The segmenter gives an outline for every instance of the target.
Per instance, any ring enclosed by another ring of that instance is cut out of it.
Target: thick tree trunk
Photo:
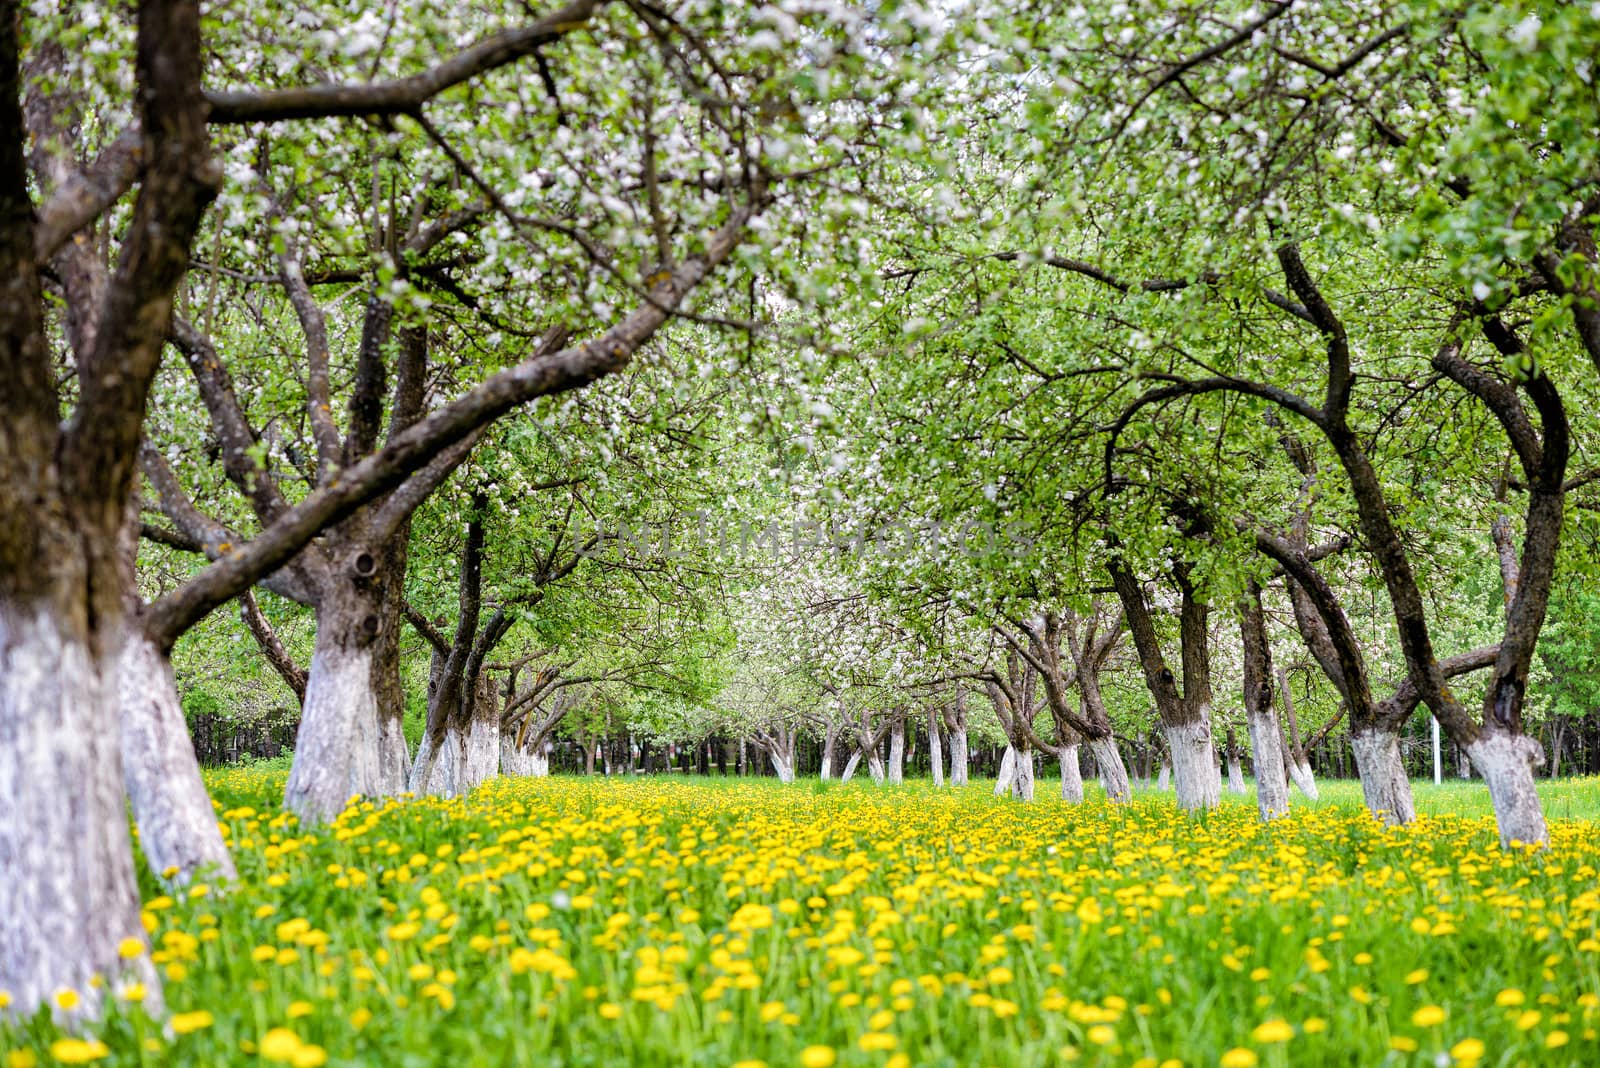
[[[472,701],[472,706],[462,741],[463,757],[460,776],[456,785],[456,792],[462,795],[495,776],[499,749],[500,727],[500,710],[497,690],[488,673],[478,676]]]
[[[833,777],[836,746],[837,728],[831,724],[825,727],[823,749],[820,762],[819,776],[821,781],[828,781]]]
[[[1253,756],[1259,815],[1263,821],[1287,815],[1289,808],[1289,800],[1285,775],[1285,756],[1280,741],[1276,718],[1271,713],[1270,702],[1265,709],[1255,706],[1247,708],[1247,729]]]
[[[891,723],[887,779],[889,783],[898,785],[904,782],[904,769],[906,754],[905,718],[897,714]]]
[[[867,754],[866,759],[870,776],[875,784],[882,785],[886,779],[886,771],[883,760],[876,747]]]
[[[1094,758],[1101,783],[1109,801],[1115,803],[1128,803],[1132,797],[1132,789],[1127,770],[1113,736],[1088,739],[1089,749]]]
[[[970,781],[970,772],[969,763],[970,757],[967,732],[964,726],[951,730],[949,737],[950,743],[950,771],[949,780],[951,785],[959,787],[968,785]]]
[[[150,868],[161,878],[181,884],[204,872],[207,878],[235,879],[235,867],[219,830],[216,812],[203,782],[180,704],[169,658],[144,636],[132,632],[124,643],[118,675],[123,772],[141,846]]]
[[[371,638],[378,626],[364,622],[377,619],[334,604],[329,596],[318,609],[317,631],[303,711],[285,797],[285,806],[310,824],[334,820],[353,795],[377,796],[382,794],[380,729]]]
[[[1081,803],[1084,799],[1084,788],[1079,761],[1079,745],[1062,745],[1058,751],[1061,779],[1061,799],[1074,803]]]
[[[1005,797],[1011,790],[1016,772],[1017,755],[1015,750],[1009,743],[1005,749],[1000,763],[994,788],[994,797]]]
[[[861,753],[859,749],[854,751],[848,759],[840,777],[840,782],[848,782],[853,776],[857,768],[861,758]]]
[[[1166,792],[1171,786],[1171,765],[1167,757],[1163,755],[1160,762],[1160,766],[1156,781],[1156,788],[1158,792]]]
[[[1036,773],[1033,749],[1017,750],[1014,761],[1011,788],[1012,794],[1018,801],[1031,802],[1035,799],[1035,789]]]
[[[930,710],[928,719],[929,749],[930,764],[933,783],[936,787],[943,786],[945,782],[945,775],[943,765],[942,743],[939,732],[938,715],[936,711]]]
[[[11,1005],[0,1014],[27,1015],[65,988],[78,992],[85,1012],[94,1013],[105,990],[128,974],[150,985],[153,1011],[160,1009],[159,989],[147,955],[124,961],[117,950],[125,938],[145,943],[128,826],[115,698],[119,668],[116,648],[95,650],[82,637],[82,617],[63,623],[49,605],[12,600],[0,604],[0,808],[0,968],[0,988],[9,992]],[[90,984],[95,975],[107,978],[107,987]]]
[[[1397,733],[1379,728],[1365,728],[1352,732],[1351,743],[1366,805],[1375,818],[1388,825],[1409,824],[1415,820],[1414,800],[1403,762]]]
[[[1487,785],[1500,833],[1502,845],[1544,846],[1548,844],[1548,833],[1536,787],[1536,769],[1545,763],[1544,753],[1536,741],[1527,735],[1484,732],[1467,746],[1468,754]]]
[[[794,765],[789,755],[783,753],[779,747],[770,747],[768,751],[769,758],[775,773],[780,782],[784,784],[794,783],[795,778]]]
[[[1164,725],[1164,729],[1178,804],[1185,811],[1213,808],[1220,802],[1221,788],[1209,723],[1203,718],[1189,722]]]

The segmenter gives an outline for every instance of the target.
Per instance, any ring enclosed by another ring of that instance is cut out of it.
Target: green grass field
[[[1589,1065],[1600,1063],[1600,822],[1600,779],[1549,784],[1553,849],[1533,856],[1501,853],[1480,783],[1418,784],[1418,824],[1386,831],[1365,816],[1355,783],[1323,783],[1324,801],[1264,828],[1247,798],[1193,820],[1148,792],[1124,809],[1041,798],[1033,806],[995,800],[984,783],[962,791],[676,778],[498,780],[466,799],[354,805],[334,826],[304,833],[275,809],[283,772],[233,769],[209,775],[241,872],[236,887],[147,888],[146,917],[170,1015],[160,1022],[143,1012],[154,991],[122,988],[95,1033],[66,1037],[42,1016],[0,1035],[7,1063],[387,1065],[628,1064],[809,1066],[1008,1065]]]

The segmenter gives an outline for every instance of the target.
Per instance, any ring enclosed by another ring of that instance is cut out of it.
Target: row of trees
[[[564,736],[592,763],[651,766],[647,745],[741,738],[785,780],[801,775],[809,736],[823,776],[899,778],[912,748],[957,785],[992,743],[1000,791],[1031,798],[1038,754],[1053,756],[1070,800],[1088,771],[1114,802],[1168,766],[1179,805],[1210,808],[1251,760],[1263,819],[1316,790],[1311,753],[1346,736],[1370,808],[1393,823],[1414,817],[1401,740],[1425,707],[1486,782],[1505,842],[1544,843],[1537,766],[1592,710],[1593,400],[1600,382],[1595,26],[1578,8],[1170,5],[1043,8],[610,3],[349,12],[328,3],[207,21],[193,0],[145,0],[129,11],[79,1],[0,17],[0,378],[0,869],[0,986],[23,1013],[69,986],[95,1011],[93,976],[157,978],[117,948],[142,933],[126,807],[161,879],[232,875],[183,712],[274,691],[298,721],[284,805],[309,825],[336,817],[351,797],[463,791],[499,771],[539,775]]]

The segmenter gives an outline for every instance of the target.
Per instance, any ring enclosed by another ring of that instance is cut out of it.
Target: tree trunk
[[[1285,815],[1290,810],[1285,769],[1285,754],[1280,741],[1276,717],[1271,713],[1270,701],[1264,709],[1257,705],[1247,708],[1247,729],[1253,755],[1259,814],[1264,822]]]
[[[848,782],[853,776],[857,768],[861,758],[861,753],[859,749],[854,751],[848,759],[845,767],[840,777],[840,782]]]
[[[497,689],[486,672],[479,675],[473,696],[471,710],[462,741],[463,759],[456,789],[457,794],[464,794],[496,775],[500,736],[500,712]]]
[[[1160,761],[1160,766],[1156,782],[1156,791],[1164,793],[1169,789],[1171,781],[1171,766],[1167,757],[1163,754]]]
[[[1088,740],[1089,749],[1094,758],[1100,780],[1109,801],[1116,803],[1128,803],[1132,797],[1132,789],[1127,770],[1114,737],[1107,736]]]
[[[126,810],[120,736],[113,697],[119,675],[116,644],[102,634],[111,649],[95,649],[85,638],[82,610],[60,621],[52,604],[0,600],[0,775],[0,977],[0,987],[11,995],[10,1015],[27,1016],[64,988],[78,992],[85,1012],[93,1015],[104,992],[125,975],[148,982],[154,1002],[145,1007],[159,1012],[159,990],[147,954],[127,962],[117,950],[125,938],[145,944]],[[106,977],[106,986],[90,985],[95,975]]]
[[[1228,788],[1231,793],[1242,795],[1248,792],[1243,773],[1240,754],[1237,746],[1234,728],[1230,723],[1226,730],[1226,757],[1228,776]]]
[[[1526,735],[1484,731],[1467,748],[1469,755],[1487,785],[1499,829],[1502,845],[1544,846],[1548,844],[1548,833],[1536,787],[1536,769],[1545,763],[1543,750],[1534,739]]]
[[[1079,761],[1079,745],[1062,745],[1058,751],[1061,777],[1061,799],[1074,803],[1082,803],[1084,799],[1084,788]]]
[[[1213,808],[1220,802],[1221,784],[1216,765],[1210,727],[1205,718],[1183,723],[1167,724],[1164,728],[1178,805],[1186,811]]]
[[[531,753],[525,749],[519,749],[516,744],[516,733],[512,731],[504,731],[500,738],[500,774],[507,776],[527,776],[532,774],[533,759]]]
[[[354,795],[376,796],[382,793],[379,715],[374,680],[373,636],[378,632],[377,616],[334,603],[331,595],[318,607],[316,635],[304,706],[285,797],[285,806],[311,824],[334,820]]]
[[[866,759],[870,776],[875,784],[882,785],[886,778],[886,771],[883,760],[876,747],[867,754]]]
[[[970,780],[968,738],[965,726],[958,726],[950,731],[950,768],[949,781],[951,786],[960,787],[968,785]]]
[[[930,764],[933,784],[937,787],[943,786],[945,782],[943,763],[942,743],[939,732],[938,715],[936,710],[930,709],[928,717],[929,751]]]
[[[772,746],[768,748],[769,758],[775,773],[781,783],[786,784],[793,783],[795,779],[795,772],[791,755],[782,752],[781,746]]]
[[[833,777],[836,746],[837,729],[834,725],[830,724],[825,727],[823,749],[820,762],[819,776],[821,781],[828,781]]]
[[[905,718],[897,713],[891,723],[887,780],[890,784],[899,785],[904,782],[904,769],[906,754]]]
[[[1014,757],[1011,787],[1012,794],[1018,801],[1031,802],[1035,799],[1035,768],[1034,751],[1031,749],[1017,750]]]
[[[216,812],[203,782],[179,701],[170,659],[137,631],[129,634],[123,648],[118,675],[123,773],[144,856],[152,870],[163,879],[183,885],[204,871],[207,878],[235,879],[235,868],[219,829]]]
[[[1010,792],[1016,772],[1016,750],[1008,744],[1001,759],[994,788],[994,797],[1004,797]]]
[[[1388,825],[1409,824],[1415,820],[1415,810],[1412,792],[1403,762],[1397,733],[1379,728],[1374,728],[1351,733],[1351,743],[1366,805],[1375,818]]]

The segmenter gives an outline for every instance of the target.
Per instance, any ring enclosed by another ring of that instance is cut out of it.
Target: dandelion
[[[1255,1068],[1259,1063],[1259,1057],[1255,1052],[1247,1048],[1235,1047],[1225,1052],[1220,1059],[1221,1068]]]
[[[801,1051],[799,1058],[802,1068],[829,1068],[836,1063],[837,1057],[836,1051],[831,1046],[813,1045],[807,1047]]]
[[[110,1049],[100,1040],[87,1040],[76,1038],[62,1038],[51,1043],[49,1048],[52,1057],[57,1061],[64,1064],[85,1064],[110,1056]]]
[[[1263,1044],[1270,1044],[1286,1042],[1294,1037],[1294,1028],[1283,1019],[1272,1019],[1262,1023],[1254,1028],[1251,1036],[1254,1041]]]
[[[212,1026],[214,1022],[214,1016],[209,1011],[201,1010],[177,1013],[172,1016],[170,1021],[173,1031],[177,1034],[182,1035],[191,1033]]]
[[[1416,1027],[1429,1028],[1434,1027],[1444,1022],[1447,1016],[1446,1010],[1436,1005],[1426,1005],[1415,1010],[1410,1019]]]

